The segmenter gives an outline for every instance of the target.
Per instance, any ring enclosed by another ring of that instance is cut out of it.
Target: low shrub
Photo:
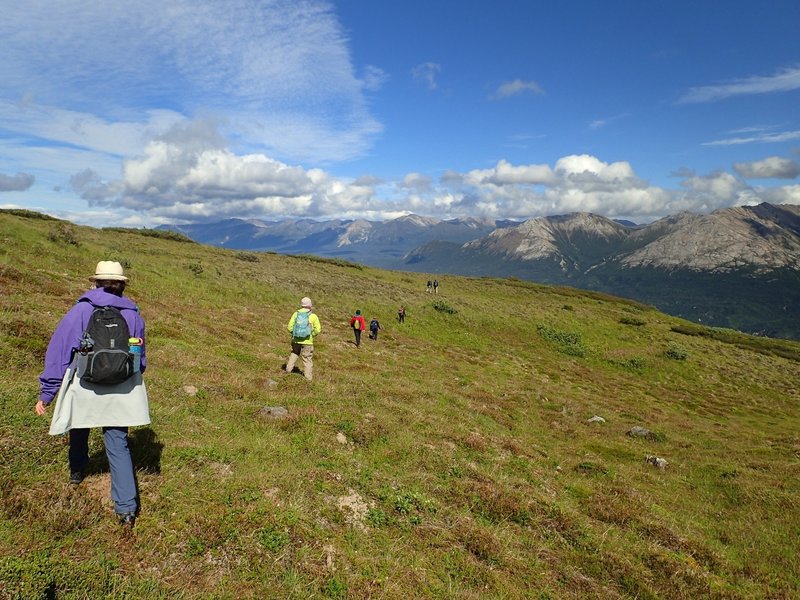
[[[665,352],[665,357],[675,360],[686,360],[688,357],[688,353],[686,349],[680,345],[674,342],[670,342]]]
[[[638,326],[642,326],[646,324],[646,321],[640,318],[636,317],[622,317],[619,321],[619,323],[625,325]]]
[[[740,348],[750,350],[761,354],[778,356],[800,362],[800,346],[797,342],[777,339],[757,337],[726,328],[715,328],[687,323],[679,325],[672,326],[671,331],[685,335],[709,338],[720,342],[734,345]]]
[[[0,209],[0,213],[8,214],[24,218],[33,219],[55,221],[60,221],[60,219],[41,213],[25,209]]]
[[[304,260],[321,263],[363,270],[363,265],[355,263],[339,258],[322,257],[305,254],[300,255],[294,255],[294,257]]]
[[[77,246],[81,245],[76,236],[74,228],[70,225],[62,222],[58,224],[49,232],[48,237],[49,240],[55,243],[64,243],[70,245]]]
[[[196,244],[196,242],[184,234],[175,231],[144,228],[107,227],[102,229],[105,231],[111,231],[123,233],[131,233],[149,237],[187,243],[191,243]]]
[[[537,331],[542,338],[556,346],[559,352],[573,356],[583,357],[587,354],[588,349],[584,344],[579,333],[563,331],[540,323],[537,327]]]
[[[447,314],[457,314],[458,311],[453,307],[447,303],[441,300],[437,300],[432,303],[432,307],[439,312],[443,312]]]
[[[194,262],[187,264],[187,269],[193,273],[197,276],[201,275],[203,273],[204,269],[200,261],[194,261]]]

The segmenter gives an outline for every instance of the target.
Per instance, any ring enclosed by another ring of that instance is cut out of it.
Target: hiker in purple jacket
[[[45,357],[45,368],[40,377],[40,392],[35,411],[41,417],[59,393],[64,376],[71,364],[96,306],[112,306],[119,309],[129,328],[130,336],[142,339],[142,347],[140,373],[146,369],[145,325],[134,302],[122,296],[128,278],[124,276],[121,263],[110,261],[100,261],[91,280],[95,282],[96,288],[86,292],[60,321],[49,343]],[[104,442],[111,472],[112,492],[116,512],[121,525],[129,528],[133,526],[138,506],[134,471],[128,443],[128,426],[103,426]],[[88,442],[90,428],[69,428],[69,451],[70,483],[77,486],[85,476],[89,461]],[[114,420],[115,416],[99,415],[98,420],[109,419]]]

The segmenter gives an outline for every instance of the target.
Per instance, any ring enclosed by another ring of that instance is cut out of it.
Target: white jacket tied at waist
[[[66,370],[57,398],[49,432],[50,435],[58,435],[66,433],[71,429],[99,427],[120,427],[145,425],[150,423],[149,402],[142,374],[138,372],[124,382],[114,385],[97,385],[86,382],[75,376],[74,365]]]

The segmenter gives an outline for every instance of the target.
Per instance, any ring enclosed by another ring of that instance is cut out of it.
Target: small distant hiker
[[[285,369],[287,373],[291,373],[298,358],[302,358],[303,366],[303,373],[307,381],[312,381],[313,371],[313,349],[314,339],[321,331],[321,325],[318,317],[313,311],[312,300],[308,297],[303,297],[300,302],[300,308],[294,312],[288,323],[287,328],[292,337],[291,344],[292,351],[287,361]]]
[[[404,323],[405,315],[405,310],[404,306],[400,306],[399,310],[398,311],[398,322],[400,323]]]
[[[89,449],[90,428],[102,427],[104,444],[110,471],[111,495],[119,525],[132,530],[140,507],[135,474],[128,438],[129,427],[150,424],[149,403],[142,375],[146,369],[145,323],[136,304],[123,295],[128,280],[120,263],[115,261],[100,261],[90,279],[96,287],[84,293],[60,321],[51,338],[46,351],[44,370],[40,377],[40,394],[34,410],[38,416],[44,415],[48,406],[55,402],[49,433],[54,436],[69,433],[69,483],[78,486],[86,477],[90,462]]]
[[[361,310],[356,310],[353,316],[350,321],[350,325],[353,329],[354,333],[356,347],[360,347],[361,335],[362,331],[366,328],[366,324],[364,318],[361,314]]]
[[[430,280],[427,281],[426,291],[427,293],[431,293],[432,289],[432,281]]]
[[[438,294],[438,291],[439,283],[437,279],[434,279],[433,282],[433,289],[435,294]]]
[[[370,322],[369,328],[370,330],[370,339],[377,340],[378,338],[378,332],[383,329],[378,320],[377,317],[373,317]]]

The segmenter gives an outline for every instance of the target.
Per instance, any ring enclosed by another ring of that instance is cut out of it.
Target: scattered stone
[[[651,464],[660,469],[665,469],[669,464],[667,460],[653,455],[648,455],[644,458],[646,462]]]
[[[274,388],[278,386],[279,384],[275,380],[271,379],[270,378],[267,382],[267,387],[270,388]]]
[[[324,552],[325,550],[326,558],[325,557],[326,568],[330,571],[335,570],[334,561],[335,548],[331,543],[323,547]]]
[[[370,506],[356,491],[349,489],[349,495],[336,498],[337,507],[344,512],[345,521],[352,526],[363,531],[367,529],[365,522]]]
[[[347,439],[345,435],[341,432],[337,432],[336,437],[337,442],[343,445],[347,445]]]
[[[231,465],[226,463],[218,462],[215,461],[210,464],[211,469],[218,475],[224,477],[232,475],[233,471]]]
[[[645,438],[649,438],[653,437],[652,432],[648,429],[644,427],[638,426],[633,426],[627,433],[628,436],[633,437]]]
[[[288,410],[283,407],[264,407],[258,411],[257,416],[263,419],[270,420],[282,420],[288,418],[289,415]]]
[[[187,395],[192,396],[196,396],[198,392],[198,390],[195,386],[191,385],[185,385],[184,387],[183,385],[183,390]]]
[[[592,423],[605,423],[606,421],[603,417],[595,415],[595,416],[591,417],[587,422]]]

